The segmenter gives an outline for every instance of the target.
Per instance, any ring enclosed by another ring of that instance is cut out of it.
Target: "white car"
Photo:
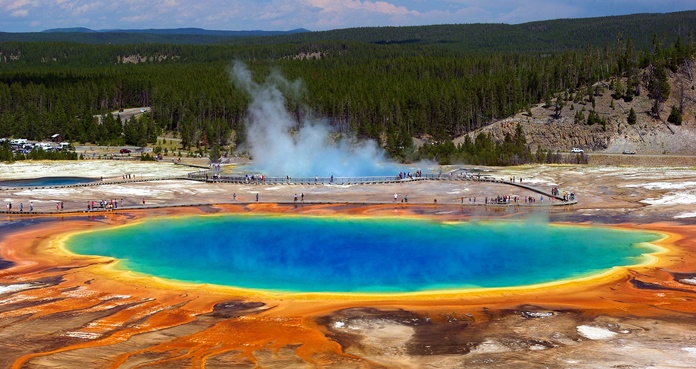
[[[573,153],[583,153],[584,151],[583,149],[577,148],[572,148],[570,152]]]

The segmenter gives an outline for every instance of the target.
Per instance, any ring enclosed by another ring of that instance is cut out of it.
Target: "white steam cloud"
[[[312,177],[316,175],[323,177],[390,176],[399,173],[398,165],[386,159],[384,151],[373,141],[361,141],[341,139],[337,143],[332,137],[332,130],[320,121],[304,116],[300,117],[299,129],[296,129],[296,120],[286,108],[286,98],[281,91],[298,96],[302,94],[302,84],[298,81],[288,81],[278,73],[273,73],[267,77],[263,84],[256,83],[252,78],[251,73],[243,63],[235,62],[231,71],[231,79],[237,87],[249,93],[251,100],[248,108],[247,127],[247,144],[256,169],[270,176]]]

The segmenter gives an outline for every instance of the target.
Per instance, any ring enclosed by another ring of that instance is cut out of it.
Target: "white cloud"
[[[4,7],[9,10],[19,9],[28,6],[36,7],[36,2],[31,0],[14,0],[16,1],[11,1],[7,3]]]
[[[66,16],[80,16],[87,13],[92,13],[96,12],[103,11],[105,5],[103,1],[77,1],[55,0],[55,5],[51,5],[46,7],[56,7],[54,10],[54,14],[59,17]]]
[[[310,7],[321,9],[321,13],[328,14],[334,13],[343,14],[349,11],[364,11],[384,14],[387,15],[402,15],[407,14],[418,15],[418,11],[410,10],[404,6],[400,6],[384,1],[378,1],[342,0],[303,0],[306,5]]]
[[[20,9],[22,10],[17,10],[11,13],[11,16],[16,17],[24,17],[28,16],[29,12],[25,9]]]
[[[396,5],[392,2],[380,1],[342,0],[337,1],[325,0],[300,0],[304,8],[305,27],[319,30],[323,29],[374,26],[406,25],[418,23],[418,18],[422,16],[420,11],[401,5]]]

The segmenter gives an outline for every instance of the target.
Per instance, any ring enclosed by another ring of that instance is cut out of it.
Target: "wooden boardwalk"
[[[288,177],[225,176],[213,171],[197,171],[184,176],[173,176],[116,180],[109,180],[77,184],[53,186],[40,186],[6,187],[1,190],[20,190],[87,187],[109,185],[117,185],[166,180],[189,180],[205,182],[211,184],[222,183],[256,185],[262,186],[269,185],[305,186],[312,185],[333,186],[357,185],[362,186],[392,184],[406,184],[424,181],[437,181],[450,182],[465,181],[494,183],[518,187],[541,195],[552,201],[529,203],[516,201],[502,202],[490,201],[486,203],[428,203],[420,202],[398,203],[393,205],[408,206],[426,206],[449,207],[457,206],[494,207],[524,206],[529,207],[566,206],[577,204],[577,198],[566,201],[560,196],[554,196],[548,191],[515,181],[511,181],[494,178],[490,175],[474,175],[454,176],[450,174],[429,174],[417,177],[410,177],[404,178],[379,176],[371,177],[303,177],[292,178]],[[221,204],[234,205],[244,205],[258,203],[275,203],[281,205],[293,205],[297,206],[308,205],[342,204],[349,205],[375,205],[394,204],[389,201],[360,201],[356,202],[334,201],[300,201],[296,202],[260,201],[232,201],[228,202],[203,203],[195,202],[179,204],[153,204],[119,207],[115,209],[96,208],[91,210],[26,211],[0,209],[0,214],[28,215],[83,214],[96,214],[114,211],[121,211],[176,207],[207,206]]]

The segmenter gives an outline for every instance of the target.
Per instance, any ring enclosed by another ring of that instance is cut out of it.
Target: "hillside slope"
[[[541,148],[553,151],[567,152],[574,147],[582,148],[588,152],[621,153],[626,150],[642,154],[651,154],[696,155],[696,69],[692,62],[690,70],[683,69],[676,73],[670,73],[669,78],[671,89],[670,97],[664,103],[658,120],[649,113],[655,101],[647,96],[646,89],[643,85],[643,93],[629,102],[612,98],[613,91],[609,89],[610,83],[606,81],[601,83],[603,92],[595,97],[595,109],[607,122],[605,127],[601,124],[588,125],[584,122],[576,123],[574,117],[578,110],[585,110],[583,114],[586,119],[593,105],[585,99],[578,103],[567,102],[559,117],[555,117],[553,107],[545,107],[542,102],[531,109],[531,116],[526,112],[499,121],[469,134],[474,137],[481,132],[489,133],[497,140],[502,140],[506,133],[513,134],[518,123],[522,125],[528,143],[533,150]],[[681,126],[666,122],[673,106],[678,106],[683,99],[683,120]],[[633,125],[627,124],[627,116],[632,107],[637,114],[637,122]],[[463,142],[464,136],[454,139],[455,144]]]

